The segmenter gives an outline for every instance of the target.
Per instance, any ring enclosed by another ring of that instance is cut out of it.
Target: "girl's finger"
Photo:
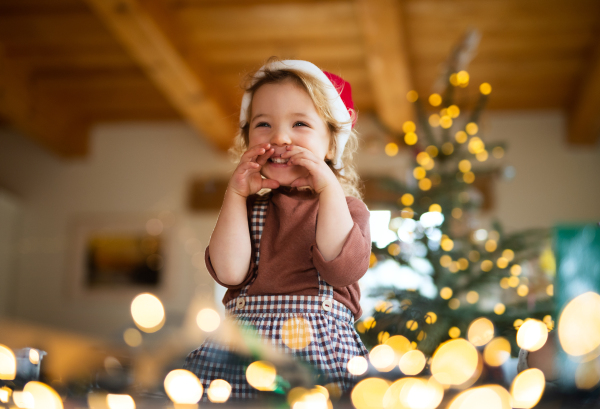
[[[297,187],[308,186],[312,187],[309,178],[304,177],[296,179],[292,182],[291,187]]]
[[[279,182],[276,181],[272,179],[262,179],[262,188],[275,189],[277,189],[279,186]]]
[[[291,158],[288,162],[288,166],[296,165],[305,167],[308,171],[312,173],[312,172],[317,170],[318,168],[318,164],[311,160],[307,158],[299,157],[293,157],[295,158]]]
[[[260,144],[248,149],[247,151],[242,154],[240,161],[245,161],[243,162],[251,161],[255,161],[256,156],[262,155],[268,150],[266,149],[270,149],[270,144],[266,143],[267,144]]]
[[[256,170],[260,168],[262,166],[255,162],[242,162],[244,163],[240,163],[236,169],[235,173],[241,173],[245,172],[249,170]]]
[[[262,166],[263,165],[265,164],[270,157],[274,154],[275,150],[273,149],[269,149],[263,154],[258,156],[256,160],[257,163]]]

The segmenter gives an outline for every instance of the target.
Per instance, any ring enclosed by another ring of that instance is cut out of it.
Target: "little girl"
[[[335,383],[345,391],[353,386],[353,376],[347,371],[347,361],[356,356],[366,356],[367,352],[352,324],[361,316],[359,280],[368,269],[371,245],[369,227],[369,213],[358,192],[358,177],[351,159],[357,145],[357,136],[353,128],[354,113],[350,85],[339,77],[321,70],[310,62],[295,60],[271,60],[254,74],[242,100],[238,145],[241,157],[229,183],[218,220],[205,255],[208,271],[217,282],[228,289],[223,300],[228,314],[240,323],[252,326],[265,342],[310,364],[328,377],[325,383]],[[232,399],[252,397],[257,392],[246,381],[244,367],[227,365],[227,359],[218,359],[224,348],[206,340],[203,345],[188,356],[185,367],[198,375],[206,391],[213,379],[224,379],[232,385]],[[306,342],[291,344],[285,339],[291,324],[302,328],[291,329],[309,337]]]

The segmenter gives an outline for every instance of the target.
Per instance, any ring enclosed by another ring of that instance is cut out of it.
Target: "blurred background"
[[[357,167],[366,185],[365,201],[371,209],[393,212],[382,222],[384,231],[398,207],[403,187],[390,194],[375,182],[391,178],[407,189],[418,190],[413,170],[418,145],[404,138],[406,121],[418,122],[443,107],[428,96],[445,92],[450,72],[466,71],[454,100],[464,116],[477,111],[478,134],[486,143],[503,147],[488,159],[499,170],[477,187],[481,198],[478,216],[467,228],[492,230],[492,221],[501,221],[505,233],[600,220],[600,3],[595,0],[344,0],[3,0],[0,4],[0,343],[16,349],[32,346],[47,351],[48,371],[57,379],[73,377],[104,361],[106,356],[153,356],[140,371],[150,385],[163,375],[153,368],[180,365],[186,352],[199,345],[207,334],[196,323],[197,312],[206,307],[221,312],[222,289],[216,287],[204,267],[204,251],[216,220],[225,186],[234,166],[227,153],[236,132],[243,78],[270,57],[307,60],[350,81],[358,117],[357,128],[362,138]],[[166,313],[159,331],[141,336],[132,320],[130,308],[134,296],[147,291],[160,298]],[[372,286],[406,282],[397,270],[365,276],[364,292]],[[421,109],[412,104],[409,91],[416,91]],[[485,111],[476,103],[483,93],[486,97]],[[365,315],[375,307],[365,296]],[[431,284],[429,290],[434,298],[440,289]],[[491,92],[480,89],[482,82],[491,85]],[[404,288],[420,287],[418,279]]]

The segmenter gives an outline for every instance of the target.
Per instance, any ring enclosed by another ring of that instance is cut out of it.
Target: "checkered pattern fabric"
[[[356,356],[367,356],[368,352],[361,341],[353,326],[354,316],[345,305],[333,299],[333,288],[319,277],[319,292],[317,296],[283,295],[246,295],[252,282],[241,290],[240,295],[226,304],[226,313],[239,323],[245,331],[250,331],[259,335],[263,342],[282,352],[287,353],[310,364],[319,372],[327,375],[326,383],[334,382],[344,391],[351,390],[357,379],[347,371],[347,361]],[[187,358],[184,367],[197,375],[206,390],[213,379],[224,379],[232,385],[231,399],[245,399],[255,397],[258,393],[246,380],[245,369],[252,362],[251,358],[240,356],[229,346],[216,343],[209,338],[197,349],[191,352]],[[262,198],[254,205],[251,220],[251,227],[258,265],[260,240],[269,198]],[[206,400],[206,392],[202,399]]]

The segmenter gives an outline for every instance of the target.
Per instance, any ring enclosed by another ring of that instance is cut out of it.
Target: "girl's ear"
[[[331,160],[334,158],[335,153],[333,148],[330,148],[325,157],[326,159]]]

